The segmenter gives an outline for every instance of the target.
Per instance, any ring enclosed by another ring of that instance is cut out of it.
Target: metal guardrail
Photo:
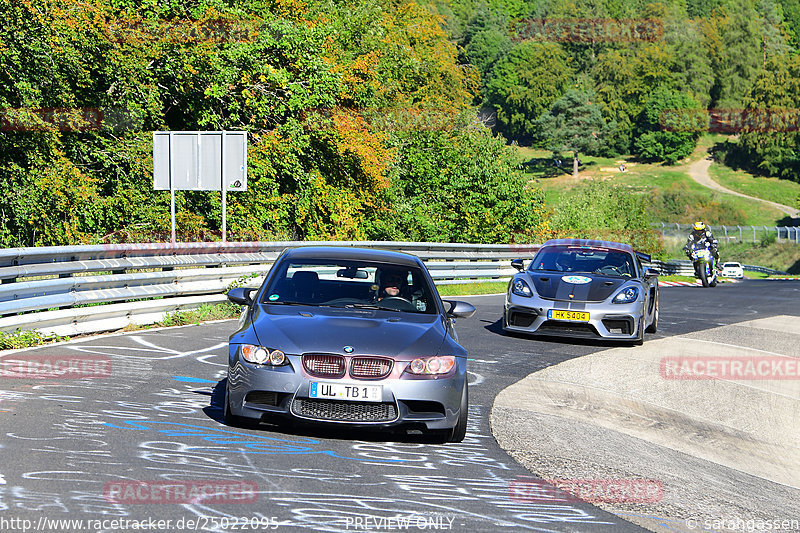
[[[787,242],[800,244],[800,226],[751,226],[743,225],[739,226],[713,225],[709,227],[720,242],[758,242],[764,238],[775,237],[776,242]],[[685,239],[688,235],[692,228],[692,224],[666,223],[655,223],[651,226],[657,229],[665,236],[674,237]]]
[[[693,263],[688,260],[673,260],[667,262],[657,261],[653,261],[648,265],[657,269],[664,275],[677,275],[694,276],[694,272]],[[754,265],[742,265],[743,270],[763,273],[772,275],[781,274],[787,274],[785,272]]]
[[[0,332],[35,329],[45,333],[72,335],[117,329],[132,323],[145,324],[161,320],[166,313],[198,307],[202,304],[226,301],[225,292],[232,283],[245,281],[252,286],[260,283],[279,254],[286,248],[298,246],[329,245],[387,249],[415,254],[425,262],[437,284],[468,283],[483,279],[508,280],[515,271],[510,265],[510,259],[530,257],[538,250],[538,245],[499,245],[370,241],[326,242],[294,242],[194,243],[163,244],[155,243],[0,249]]]
[[[332,245],[386,249],[415,254],[424,261],[437,284],[471,283],[482,280],[507,281],[516,271],[510,264],[511,258],[531,259],[540,245],[498,245],[372,241],[324,242],[294,242],[206,243],[94,245],[86,246],[0,249],[0,332],[35,329],[44,333],[71,335],[119,329],[131,323],[142,324],[157,322],[167,313],[225,301],[225,293],[233,282],[254,286],[260,284],[274,261],[285,248],[314,245]],[[649,265],[666,274],[693,275],[690,261],[653,262]],[[750,270],[769,271],[760,267],[746,267]]]

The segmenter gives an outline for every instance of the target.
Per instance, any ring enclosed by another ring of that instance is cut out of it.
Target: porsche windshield
[[[333,261],[304,259],[295,261],[285,261],[277,266],[278,270],[264,293],[262,303],[291,305],[292,304],[330,307],[383,309],[395,311],[433,314],[438,312],[432,290],[426,278],[418,267],[383,263],[340,260]]]
[[[594,273],[614,277],[634,277],[636,272],[632,256],[627,252],[602,248],[570,247],[550,247],[541,248],[530,265],[529,270],[534,271]]]

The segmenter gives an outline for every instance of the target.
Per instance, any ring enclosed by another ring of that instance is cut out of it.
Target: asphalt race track
[[[499,326],[502,296],[465,297],[479,309],[473,317],[457,321],[460,341],[471,353],[469,430],[464,443],[439,445],[427,442],[424,436],[262,425],[258,430],[230,428],[221,423],[227,337],[236,325],[234,321],[96,337],[15,353],[14,357],[43,361],[90,355],[100,366],[98,378],[64,379],[0,376],[0,458],[0,531],[192,531],[295,531],[303,529],[323,531],[581,531],[621,532],[645,530],[590,504],[551,493],[526,490],[536,479],[498,446],[489,428],[489,416],[496,394],[535,371],[606,348],[609,344],[503,336]],[[798,315],[800,281],[746,281],[712,288],[680,287],[662,289],[659,332],[644,339],[673,336],[775,315]],[[153,488],[156,482],[176,481],[196,490],[194,498]],[[213,484],[216,492],[196,497]]]

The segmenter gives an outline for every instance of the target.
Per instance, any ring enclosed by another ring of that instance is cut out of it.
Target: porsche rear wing
[[[636,251],[635,253],[638,258],[642,261],[649,263],[651,262],[651,255]]]

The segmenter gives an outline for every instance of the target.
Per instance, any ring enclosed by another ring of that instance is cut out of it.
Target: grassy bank
[[[628,189],[633,193],[647,195],[653,200],[653,222],[665,221],[687,223],[702,219],[712,224],[739,225],[777,225],[785,216],[781,211],[756,201],[710,190],[693,181],[688,173],[688,164],[706,156],[709,148],[723,139],[716,134],[702,137],[696,151],[680,164],[671,166],[638,162],[631,156],[608,158],[581,156],[582,167],[577,178],[572,176],[571,159],[562,160],[562,168],[553,166],[552,154],[548,151],[524,147],[517,147],[521,163],[529,179],[543,190],[547,207],[556,208],[562,203],[570,201],[570,195],[574,189],[589,180],[602,180]],[[765,189],[766,199],[790,205],[800,192],[800,185],[784,180],[763,181],[742,171],[735,171],[720,164],[712,164],[710,173],[715,179],[719,174],[721,184],[735,190],[742,184],[745,194],[762,197],[751,193]],[[620,172],[619,167],[624,161],[627,172]]]
[[[754,176],[742,170],[736,170],[721,164],[712,164],[709,170],[709,174],[716,182],[725,187],[740,193],[796,208],[796,200],[800,194],[800,183],[778,178]]]
[[[455,284],[437,285],[437,290],[442,298],[446,298],[452,296],[475,295],[486,294],[494,294],[503,293],[507,290],[508,281],[479,282],[464,284]]]

